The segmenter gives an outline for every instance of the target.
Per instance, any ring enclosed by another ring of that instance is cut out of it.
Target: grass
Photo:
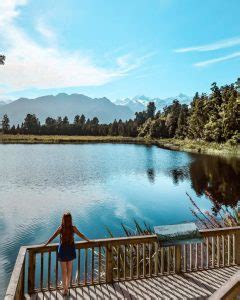
[[[138,137],[134,138],[130,137],[114,136],[75,136],[53,135],[7,135],[0,134],[0,143],[7,144],[65,144],[100,143],[119,143],[134,144],[155,145],[163,148],[175,150],[192,152],[199,153],[206,153],[220,155],[229,155],[240,156],[240,145],[231,145],[228,143],[221,144],[217,143],[211,143],[204,141],[200,141],[185,139],[186,140],[174,139],[155,139]]]

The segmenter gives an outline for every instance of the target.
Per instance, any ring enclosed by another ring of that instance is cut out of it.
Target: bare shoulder
[[[76,232],[77,231],[77,227],[75,225],[71,226],[73,227],[73,231]]]

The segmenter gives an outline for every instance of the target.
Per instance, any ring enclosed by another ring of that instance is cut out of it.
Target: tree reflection
[[[222,205],[226,205],[231,207],[236,206],[240,198],[240,182],[239,178],[240,172],[240,160],[233,158],[225,158],[221,157],[204,155],[200,155],[190,164],[189,171],[192,187],[196,191],[197,195],[207,195],[213,203],[216,211],[220,209]]]
[[[234,158],[228,158],[215,156],[191,154],[192,159],[188,167],[172,169],[170,173],[174,183],[177,184],[181,181],[188,179],[191,181],[191,185],[198,196],[206,195],[213,203],[213,211],[217,212],[221,207],[223,205],[234,207],[240,199],[240,182],[239,178],[240,174],[240,159]]]
[[[150,183],[154,183],[155,181],[155,176],[156,176],[154,167],[155,165],[154,157],[153,156],[153,147],[151,146],[147,147],[146,148],[146,171],[148,179]]]

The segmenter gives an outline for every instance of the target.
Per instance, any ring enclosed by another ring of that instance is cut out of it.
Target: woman
[[[60,234],[60,243],[58,249],[58,259],[61,263],[62,273],[63,288],[64,290],[63,292],[65,296],[68,291],[69,286],[71,282],[72,272],[72,262],[76,257],[76,253],[74,241],[74,234],[77,234],[81,238],[89,242],[91,241],[81,233],[72,223],[72,215],[68,212],[63,214],[62,220],[61,224],[54,234],[48,240],[45,245],[47,245]]]

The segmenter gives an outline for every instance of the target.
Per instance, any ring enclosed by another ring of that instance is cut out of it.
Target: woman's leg
[[[61,262],[62,275],[62,279],[64,291],[66,291],[68,287],[68,282],[67,284],[68,279],[67,274],[67,262]]]
[[[68,261],[67,264],[67,279],[68,277],[67,285],[67,289],[68,289],[71,283],[72,277],[72,267],[73,261]]]

